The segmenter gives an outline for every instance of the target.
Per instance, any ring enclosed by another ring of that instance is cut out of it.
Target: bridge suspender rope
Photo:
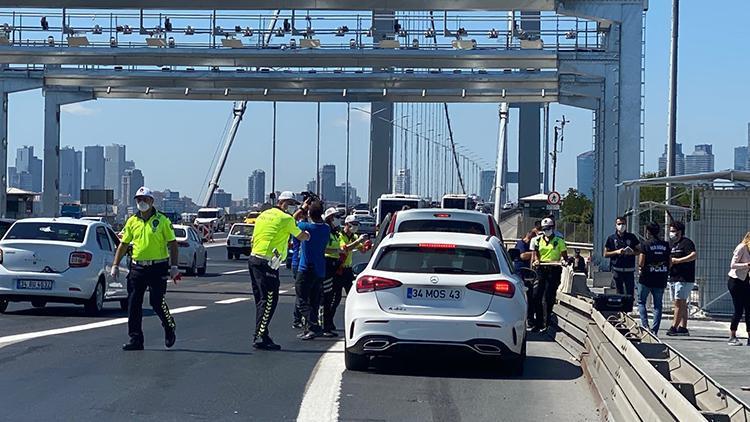
[[[458,180],[462,193],[466,194],[464,183],[461,172],[461,170],[456,151],[448,108],[448,104],[443,102],[446,119],[449,138],[451,144],[451,148],[452,154],[456,169]]]

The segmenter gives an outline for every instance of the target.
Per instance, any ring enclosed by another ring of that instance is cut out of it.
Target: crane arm
[[[203,207],[209,207],[212,196],[219,185],[219,180],[228,156],[233,142],[236,136],[239,125],[246,110],[247,105],[247,101],[235,101],[233,107],[233,119],[225,140],[223,148],[207,190],[206,196],[203,202]]]

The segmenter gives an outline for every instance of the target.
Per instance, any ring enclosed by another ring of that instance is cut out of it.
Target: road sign
[[[549,205],[559,205],[561,201],[561,196],[558,192],[554,191],[553,191],[549,193],[547,197],[547,201]]]
[[[551,211],[555,211],[560,210],[560,205],[549,205],[549,203],[546,207],[547,210]]]

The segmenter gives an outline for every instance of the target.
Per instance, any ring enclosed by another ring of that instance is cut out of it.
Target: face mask
[[[550,229],[551,230],[544,230],[544,232],[545,236],[550,237],[554,234],[554,231]]]
[[[332,221],[333,228],[334,227],[340,227],[341,223],[341,222],[340,218],[334,218]]]
[[[144,212],[148,211],[151,207],[147,202],[142,201],[138,201],[137,203],[137,207],[139,211]]]
[[[350,229],[351,233],[357,233],[359,229],[359,227],[354,225],[350,226]]]
[[[671,232],[670,230],[669,234],[669,238],[673,240],[677,239],[677,237],[678,237],[676,232]]]
[[[618,224],[617,226],[616,224],[616,230],[621,233],[625,232],[626,228],[626,225],[622,224]]]

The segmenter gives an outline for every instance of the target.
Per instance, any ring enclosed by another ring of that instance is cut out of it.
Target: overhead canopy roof
[[[721,171],[666,177],[661,177],[640,179],[623,182],[617,185],[626,187],[650,185],[663,185],[668,183],[675,184],[699,184],[712,183],[716,181],[741,182],[745,182],[750,183],[750,172],[734,170],[725,170]]]

